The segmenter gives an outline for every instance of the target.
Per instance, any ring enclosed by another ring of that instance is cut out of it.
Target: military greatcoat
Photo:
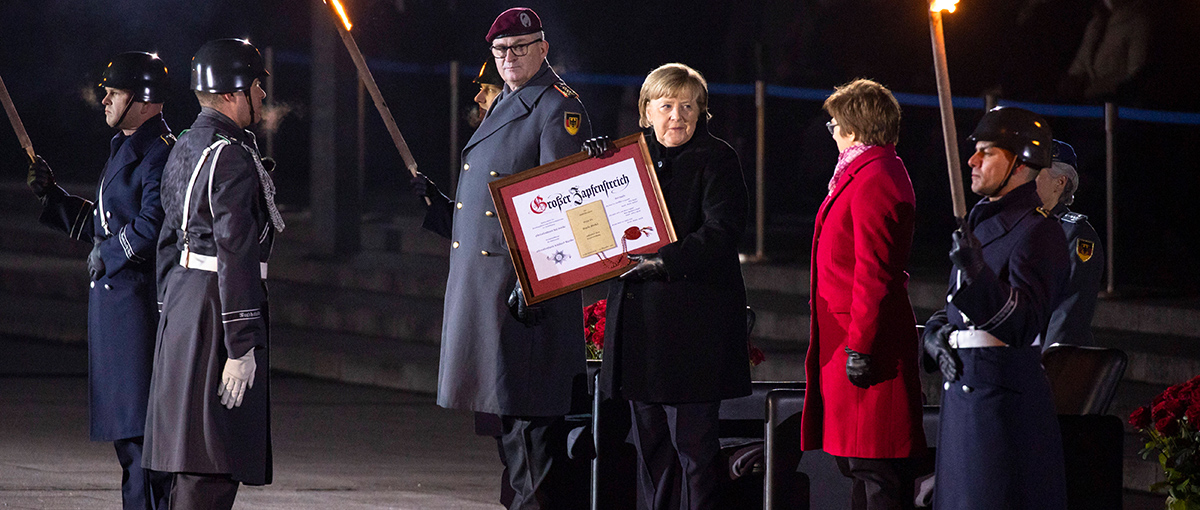
[[[1003,346],[960,348],[955,350],[963,365],[960,379],[946,382],[942,400],[936,461],[935,508],[991,510],[1065,509],[1065,471],[1061,435],[1049,384],[1040,363],[1041,351],[1033,342],[1043,330],[1064,289],[1068,267],[1065,238],[1058,222],[1041,209],[1035,182],[1028,182],[995,201],[984,199],[975,205],[968,216],[972,230],[980,242],[987,269],[969,283],[959,280],[957,270],[952,271],[948,306],[931,317],[925,327],[935,329],[949,323],[962,330],[971,327],[987,332],[1007,345]]]
[[[1052,314],[1043,343],[1043,348],[1056,343],[1090,346],[1095,344],[1091,327],[1105,266],[1105,253],[1097,233],[1087,220],[1087,216],[1070,211],[1066,206],[1060,204],[1050,212],[1059,220],[1067,240],[1067,249],[1070,262],[1070,275],[1062,301]]]
[[[158,242],[159,290],[163,305],[158,333],[143,455],[146,467],[160,471],[231,475],[235,481],[258,485],[272,482],[270,419],[269,343],[266,268],[275,232],[264,191],[270,182],[261,163],[253,135],[216,110],[204,107],[194,124],[180,138],[163,173],[164,224]],[[242,357],[253,350],[256,362],[254,385],[246,390],[242,404],[230,410],[221,405],[218,390],[226,359]]]
[[[543,308],[543,317],[538,325],[526,326],[510,315],[507,299],[517,280],[487,183],[577,153],[590,132],[590,120],[576,95],[544,61],[538,73],[515,92],[506,86],[462,152],[462,168],[454,202],[429,207],[425,227],[451,238],[450,266],[445,297],[439,376],[438,404],[447,408],[464,409],[510,416],[558,416],[568,413],[574,379],[585,371],[581,293],[575,291],[534,305]]]
[[[132,135],[116,134],[111,141],[110,156],[102,173],[95,203],[73,195],[49,193],[40,218],[42,223],[67,233],[73,238],[91,243],[94,236],[103,237],[100,253],[106,268],[105,275],[90,284],[88,320],[90,436],[93,441],[114,441],[143,435],[154,348],[155,329],[158,321],[155,285],[155,242],[163,217],[159,192],[162,170],[175,139],[162,117],[158,115],[146,121]]]

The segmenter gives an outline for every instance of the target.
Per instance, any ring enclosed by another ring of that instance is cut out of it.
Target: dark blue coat
[[[1051,211],[1051,215],[1059,220],[1067,241],[1067,255],[1070,261],[1070,275],[1062,301],[1052,314],[1042,348],[1056,343],[1090,346],[1094,344],[1091,325],[1105,267],[1105,253],[1097,233],[1082,214],[1071,212],[1065,205],[1060,205]]]
[[[936,467],[935,508],[984,510],[1065,509],[1065,476],[1061,437],[1048,382],[1040,363],[1040,349],[1032,344],[1046,324],[1061,295],[1069,268],[1064,235],[1056,220],[1041,209],[1035,183],[1028,182],[996,201],[982,200],[973,207],[968,219],[981,244],[988,269],[969,284],[959,284],[957,270],[952,271],[948,306],[929,319],[926,328],[938,328],[948,322],[963,330],[970,326],[987,331],[1009,345],[1004,347],[957,348],[963,371],[959,380],[946,383],[942,401]]]
[[[107,274],[91,284],[88,317],[90,432],[91,440],[106,441],[143,436],[158,314],[156,300],[155,271],[155,243],[163,218],[159,192],[162,170],[175,139],[160,115],[148,120],[130,137],[120,133],[112,138],[109,158],[101,175],[96,203],[67,194],[49,193],[39,221],[78,239],[91,244],[93,236],[105,237],[100,246]]]

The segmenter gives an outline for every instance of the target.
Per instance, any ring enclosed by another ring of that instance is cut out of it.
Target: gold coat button
[[[494,177],[499,175],[498,174],[498,173],[494,171],[489,172],[489,174]]]
[[[452,244],[452,248],[458,248],[460,244],[458,241],[454,241]]]
[[[468,164],[464,164],[463,166],[463,170],[466,171],[470,169],[470,165]]]
[[[106,214],[106,218],[111,218],[111,211],[107,211]]]
[[[98,216],[98,210],[94,209],[93,211],[93,215],[96,216]]]
[[[105,290],[110,290],[112,289],[111,285],[107,284],[105,284],[104,287]]]
[[[95,282],[93,281],[91,282],[90,283],[90,288],[94,288],[95,286]]]
[[[491,254],[488,251],[484,250],[481,252],[483,256],[488,256]]]
[[[458,202],[456,205],[457,210],[458,209],[461,209],[463,207],[463,203],[462,202]]]
[[[494,216],[494,213],[491,211],[485,211],[485,216],[490,217]]]

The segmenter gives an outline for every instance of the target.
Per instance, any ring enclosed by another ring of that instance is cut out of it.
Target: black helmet
[[[255,80],[267,76],[264,60],[258,50],[246,40],[229,38],[210,41],[204,44],[192,58],[190,88],[195,91],[222,94],[249,90]]]
[[[168,86],[167,77],[167,69],[163,61],[155,54],[143,52],[126,52],[115,56],[103,72],[99,86],[132,91],[133,100],[148,103],[160,103],[164,102]]]
[[[993,142],[995,146],[1009,151],[1015,154],[1018,160],[1037,170],[1049,167],[1052,163],[1053,138],[1049,125],[1042,117],[1030,111],[1020,108],[998,106],[987,112],[969,138],[972,142],[983,141]]]
[[[478,76],[472,81],[477,84],[487,84],[502,87],[504,86],[504,82],[499,73],[494,59],[488,58],[481,68]]]

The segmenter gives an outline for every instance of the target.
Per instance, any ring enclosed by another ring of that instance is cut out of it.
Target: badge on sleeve
[[[1092,257],[1094,250],[1094,242],[1083,239],[1077,239],[1076,248],[1076,254],[1082,262],[1087,262]]]
[[[564,112],[564,123],[565,129],[568,134],[573,136],[578,133],[581,123],[581,113]]]

